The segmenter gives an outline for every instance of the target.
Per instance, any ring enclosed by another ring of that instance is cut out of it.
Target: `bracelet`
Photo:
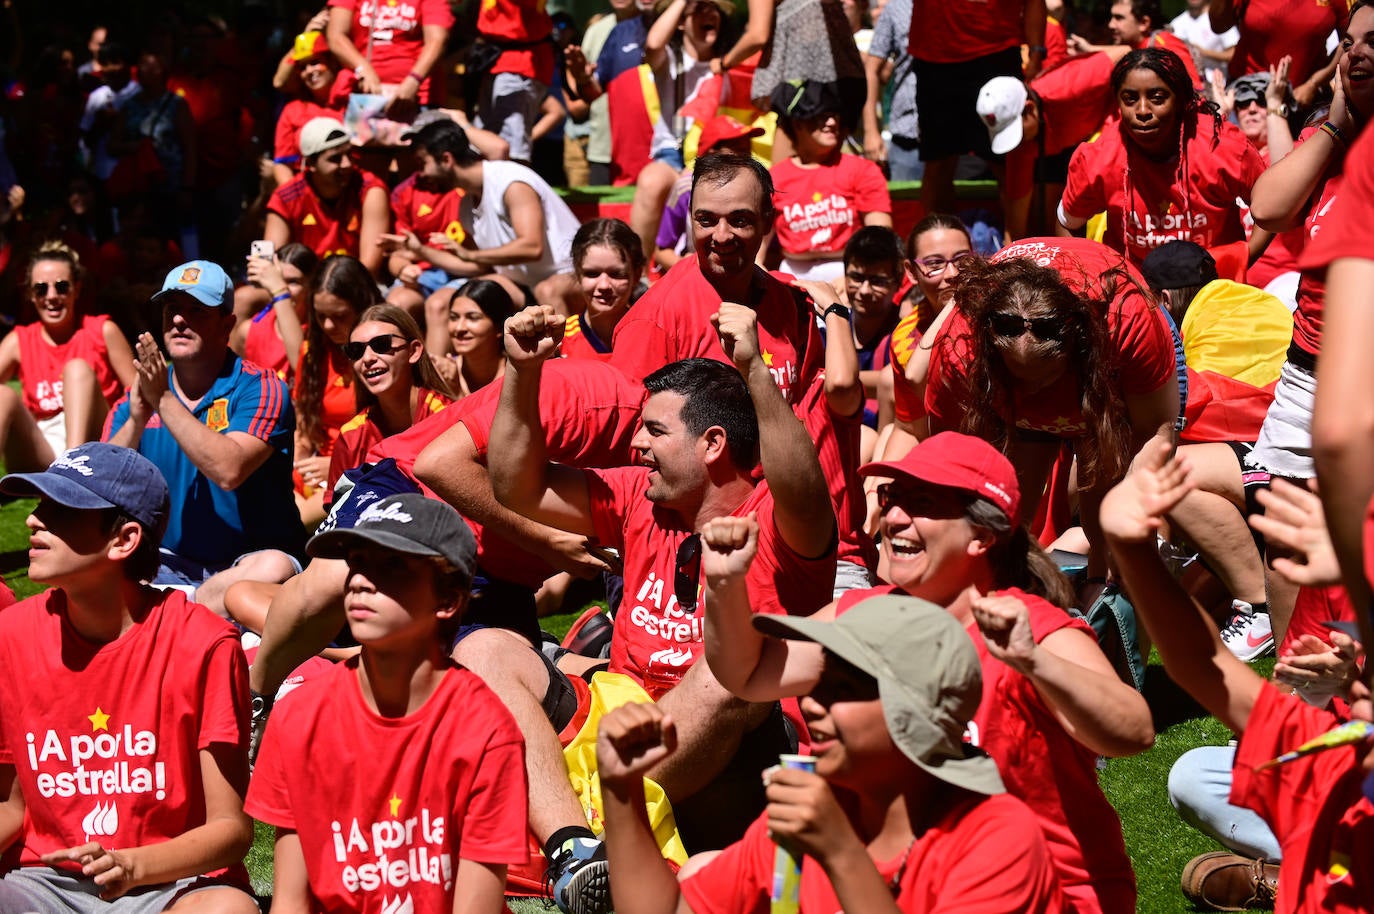
[[[1042,57],[1047,56],[1047,47],[1044,45],[1030,45],[1028,48],[1028,55],[1036,55]]]
[[[1340,144],[1343,148],[1348,147],[1349,142],[1344,132],[1329,120],[1322,123],[1319,128],[1323,132],[1327,133],[1334,140],[1338,140]]]
[[[426,77],[421,75],[414,71],[411,71],[406,75],[410,78],[415,80],[417,84],[423,84]]]
[[[271,298],[271,305],[274,305],[280,302],[288,301],[291,299],[291,295],[289,291],[282,291]]]
[[[838,314],[848,322],[851,318],[851,309],[843,304],[836,302],[827,307],[823,313],[823,319],[827,319],[833,313]]]

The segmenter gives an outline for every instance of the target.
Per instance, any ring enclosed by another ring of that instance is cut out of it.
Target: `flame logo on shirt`
[[[414,908],[413,901],[409,893],[403,897],[390,898],[384,898],[381,914],[414,914]]]
[[[99,803],[82,819],[82,829],[86,837],[86,841],[90,841],[94,837],[108,837],[113,835],[117,832],[119,824],[119,817],[117,808],[114,802]]]

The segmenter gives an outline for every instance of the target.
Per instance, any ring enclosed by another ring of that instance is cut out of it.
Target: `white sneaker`
[[[1242,601],[1233,601],[1234,612],[1227,624],[1221,631],[1222,640],[1233,654],[1239,659],[1248,662],[1272,651],[1274,647],[1274,640],[1269,613],[1262,612],[1249,612],[1250,606]]]

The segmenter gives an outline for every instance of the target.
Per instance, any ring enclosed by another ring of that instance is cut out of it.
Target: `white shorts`
[[[55,458],[67,450],[67,432],[65,422],[65,413],[61,412],[49,418],[36,421],[39,431],[52,449]]]
[[[1316,475],[1312,452],[1311,426],[1315,397],[1316,377],[1312,373],[1287,361],[1282,366],[1273,401],[1267,413],[1254,448],[1247,457],[1247,464],[1269,471],[1272,475],[1293,479],[1309,479]]]

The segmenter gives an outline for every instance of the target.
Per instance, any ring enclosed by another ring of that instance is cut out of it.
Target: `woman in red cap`
[[[990,444],[970,436],[947,431],[923,441],[898,462],[867,464],[859,472],[892,480],[880,487],[882,548],[887,587],[852,592],[819,611],[817,618],[834,617],[874,593],[908,594],[943,605],[969,631],[983,663],[984,698],[965,738],[996,759],[1009,793],[1026,801],[1040,820],[1071,912],[1112,912],[1135,910],[1135,883],[1117,817],[1097,784],[1096,757],[1136,754],[1153,744],[1152,720],[1143,697],[1117,678],[1088,626],[1064,610],[1073,597],[1067,581],[1020,523],[1020,491],[1012,464]],[[805,694],[815,686],[822,668],[821,652],[812,645],[763,638],[753,627],[744,577],[755,547],[757,526],[750,518],[720,518],[703,527],[707,660],[724,685],[745,700],[760,701]]]

